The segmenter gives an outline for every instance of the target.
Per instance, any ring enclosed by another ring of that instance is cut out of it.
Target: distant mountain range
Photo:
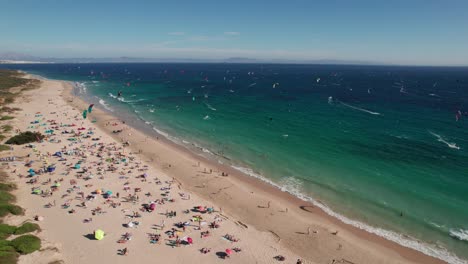
[[[337,64],[360,65],[377,65],[382,63],[364,61],[340,60],[296,60],[274,59],[270,60],[239,57],[228,58],[224,59],[201,59],[179,58],[150,58],[128,57],[91,58],[48,58],[38,57],[27,54],[12,52],[8,52],[6,53],[0,53],[0,63],[152,63],[200,63],[272,63],[295,64]]]

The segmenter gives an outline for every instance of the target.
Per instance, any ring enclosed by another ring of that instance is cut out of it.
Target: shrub
[[[28,132],[23,132],[19,134],[14,136],[6,141],[6,144],[12,144],[21,145],[23,144],[35,142],[39,140],[41,140],[45,137],[40,133],[38,132],[34,132],[26,131]]]
[[[11,194],[5,191],[0,190],[0,203],[4,203],[12,201],[14,201],[15,198],[14,195]]]
[[[28,223],[25,223],[16,229],[14,232],[15,235],[19,235],[40,230],[40,228],[38,224],[32,223],[26,222]]]
[[[14,117],[10,116],[1,116],[0,119],[0,121],[2,121],[14,119]],[[7,102],[7,100],[4,101]]]
[[[4,132],[8,132],[12,130],[14,128],[10,125],[3,125],[2,128]]]
[[[16,205],[6,204],[0,204],[0,217],[4,217],[5,216],[9,213],[13,214],[14,215],[19,215],[23,214],[23,209],[20,207]]]
[[[10,245],[14,247],[18,253],[22,254],[28,254],[40,249],[41,245],[41,240],[37,237],[33,235],[24,235],[13,239],[10,243]]]
[[[0,239],[5,239],[10,236],[10,235],[15,233],[17,227],[5,224],[0,224]],[[1,244],[0,246],[1,248]]]
[[[0,190],[7,191],[11,191],[16,189],[16,185],[12,183],[0,183]]]
[[[16,264],[17,262],[18,254],[14,248],[10,246],[6,246],[4,247],[0,247],[0,263],[5,264]]]

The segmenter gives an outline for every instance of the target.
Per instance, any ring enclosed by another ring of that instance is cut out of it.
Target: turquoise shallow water
[[[193,143],[203,148],[204,154],[271,182],[283,189],[303,198],[323,201],[325,210],[345,221],[398,242],[455,263],[463,263],[468,257],[468,98],[468,68],[437,68],[354,66],[199,64],[64,64],[60,65],[22,65],[18,68],[48,77],[78,82],[78,90],[82,96],[118,114],[125,113],[138,118],[138,124],[169,134],[174,141],[191,148]]]

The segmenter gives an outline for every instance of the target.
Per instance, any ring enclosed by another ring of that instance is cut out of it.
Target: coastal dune
[[[30,122],[39,118],[42,123],[52,119],[59,124],[76,123],[77,127],[94,128],[92,138],[99,138],[99,143],[119,147],[127,145],[118,151],[133,159],[130,165],[119,164],[119,171],[125,171],[124,178],[119,178],[122,174],[107,172],[101,177],[97,177],[96,164],[100,161],[90,139],[71,143],[67,140],[69,136],[58,131],[52,137],[62,143],[45,142],[35,144],[39,153],[55,153],[65,146],[72,148],[78,147],[88,154],[83,163],[95,174],[93,178],[85,181],[76,177],[76,171],[69,169],[70,165],[78,161],[79,157],[68,157],[66,162],[56,164],[57,168],[53,174],[40,176],[37,185],[26,184],[27,179],[18,177],[19,174],[26,174],[27,168],[19,165],[16,172],[18,205],[26,208],[26,217],[31,219],[37,215],[43,216],[41,237],[46,243],[53,246],[60,254],[50,254],[47,250],[34,253],[20,259],[21,263],[47,263],[60,259],[67,263],[162,263],[217,263],[225,261],[237,263],[277,263],[276,256],[283,256],[286,263],[295,263],[298,258],[307,263],[446,263],[341,222],[327,214],[313,204],[303,201],[266,183],[223,165],[196,155],[164,138],[145,134],[107,112],[95,107],[86,120],[81,117],[81,112],[88,107],[88,103],[75,96],[70,82],[42,79],[40,89],[25,92],[15,105],[23,110],[17,113],[14,127],[23,131],[30,130]],[[181,212],[201,205],[215,208],[215,213],[202,215],[207,223],[220,218],[220,228],[214,230],[202,225],[199,231],[196,224],[189,225],[181,236],[193,236],[194,243],[189,246],[172,247],[167,245],[167,237],[164,232],[172,228],[174,223],[188,221],[196,212],[185,214]],[[139,227],[130,229],[124,226],[132,219],[127,216],[140,209],[142,204],[160,197],[161,187],[171,187],[170,196],[174,201],[157,207],[153,213],[142,212]],[[83,208],[75,190],[67,194],[67,189],[77,186],[86,194],[100,188],[113,191],[113,200],[122,204],[115,208],[109,207],[105,199],[98,197]],[[63,178],[59,189],[53,196],[44,198],[31,194],[31,187],[38,186],[49,178],[53,181]],[[132,190],[139,187],[139,203],[125,203],[121,198],[134,192],[124,192],[123,187],[129,185]],[[100,241],[92,240],[92,231],[99,228],[106,232],[106,237]],[[148,233],[161,233],[162,243],[154,245],[149,242]],[[124,244],[116,243],[124,232],[132,232],[132,240]],[[239,247],[241,252],[232,254],[228,260],[222,258],[226,249]],[[31,153],[31,149],[16,147],[13,155],[24,156]],[[136,177],[142,174],[131,168],[138,165],[148,176],[146,181]],[[92,215],[90,210],[101,206],[106,212],[100,215]],[[223,237],[227,233],[241,240],[232,243]],[[33,156],[35,169],[41,166],[40,156]],[[177,211],[177,217],[168,218],[165,211]],[[125,257],[118,254],[121,248],[127,248],[129,253]],[[200,232],[210,230],[210,237],[201,238]],[[199,253],[201,248],[211,248],[211,252],[206,254]],[[71,206],[66,209],[60,208],[67,200]],[[48,203],[56,203],[51,208],[43,207]],[[161,231],[156,227],[165,223]],[[161,181],[163,185],[156,185],[155,181]],[[90,223],[84,223],[83,219],[90,219]],[[50,162],[57,163],[53,158],[49,157]],[[121,194],[119,198],[114,197],[117,192]],[[37,127],[40,132],[45,128]],[[70,180],[77,180],[75,185]]]

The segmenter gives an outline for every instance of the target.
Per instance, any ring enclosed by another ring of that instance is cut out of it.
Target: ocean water
[[[53,64],[49,65],[1,65],[23,70],[50,78],[69,80],[75,82],[78,94],[110,111],[132,117],[135,124],[157,131],[179,144],[266,181],[305,200],[310,200],[341,220],[452,263],[465,263],[468,258],[468,68],[310,65],[202,64]]]

